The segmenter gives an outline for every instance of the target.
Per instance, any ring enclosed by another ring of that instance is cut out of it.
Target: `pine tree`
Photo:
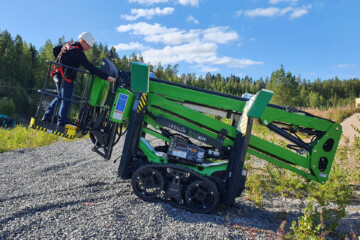
[[[285,106],[297,106],[299,102],[299,85],[294,76],[289,71],[286,75],[282,64],[279,70],[272,72],[269,84],[268,84],[267,88],[273,91],[274,93],[272,100],[273,103]]]

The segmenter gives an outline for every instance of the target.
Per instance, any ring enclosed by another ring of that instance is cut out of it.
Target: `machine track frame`
[[[218,186],[208,177],[206,177],[186,167],[170,163],[168,164],[152,164],[146,163],[138,167],[131,179],[131,184],[135,194],[140,198],[146,201],[159,201],[168,203],[179,208],[198,213],[208,213],[214,210],[218,205],[220,196],[218,188],[222,186]],[[161,174],[162,180],[158,180],[156,187],[151,184],[148,185],[149,189],[139,188],[139,183],[144,183],[153,178],[160,179],[158,174]],[[150,197],[147,190],[155,188],[159,188]],[[139,177],[143,174],[145,178]]]

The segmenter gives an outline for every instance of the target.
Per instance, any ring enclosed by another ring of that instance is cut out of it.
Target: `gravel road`
[[[105,161],[91,150],[92,145],[89,139],[72,142],[60,142],[44,147],[33,149],[22,149],[0,154],[0,239],[276,239],[278,230],[281,224],[287,222],[285,229],[288,231],[292,221],[298,218],[299,201],[275,199],[260,208],[244,198],[238,198],[234,207],[229,208],[221,207],[211,214],[197,214],[174,208],[168,204],[144,202],[136,197],[132,191],[129,180],[122,180],[117,177],[117,170],[118,164],[111,161]],[[343,222],[343,231],[347,231],[350,223],[360,225],[359,213],[352,213]],[[122,142],[114,152],[114,156],[119,156],[121,152]]]

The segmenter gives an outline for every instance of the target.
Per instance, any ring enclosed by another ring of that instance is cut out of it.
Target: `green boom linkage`
[[[135,75],[132,70],[130,90],[137,94],[138,102],[134,102],[128,129],[131,134],[126,138],[121,162],[119,168],[119,176],[125,179],[135,175],[139,180],[133,179],[133,187],[138,196],[146,200],[160,196],[178,200],[178,205],[183,203],[175,195],[187,195],[181,192],[182,187],[181,183],[176,184],[176,174],[169,177],[163,176],[167,166],[184,166],[196,177],[200,179],[198,175],[204,176],[216,182],[218,188],[222,193],[222,199],[226,204],[231,205],[244,188],[246,173],[244,162],[246,152],[298,174],[307,179],[324,184],[328,178],[342,131],[339,124],[312,115],[291,107],[284,107],[268,104],[272,96],[272,92],[263,89],[249,99],[242,98],[187,86],[153,78],[148,79],[148,69],[146,65],[138,65],[134,63],[133,67],[139,72]],[[260,123],[287,140],[287,149],[250,134],[253,119],[258,119]],[[149,170],[139,167],[143,165],[142,161],[150,165],[151,170],[161,169],[151,181],[168,181],[166,186],[176,193],[173,197],[163,185],[150,185],[165,189],[165,195],[160,191],[146,197],[147,193],[146,181]],[[205,154],[203,162],[193,158],[189,151],[198,151],[188,139],[182,141],[184,136],[204,144]],[[164,146],[152,146],[144,137],[147,133],[165,142]],[[233,124],[229,125],[210,116],[214,115],[233,119]],[[194,188],[187,180],[183,178],[184,186],[196,193],[207,190]],[[298,132],[309,137],[307,142],[298,137]],[[179,142],[171,131],[181,135]],[[190,210],[200,211],[188,203]],[[212,189],[211,184],[206,182],[207,189]],[[216,153],[217,157],[212,156],[209,152]],[[205,210],[210,210],[208,205]]]
[[[93,100],[91,104],[85,104],[80,112],[76,133],[89,133],[95,145],[94,150],[100,153],[99,149],[103,148],[105,158],[110,159],[113,147],[118,141],[115,137],[123,135],[122,124],[127,124],[127,132],[117,175],[124,179],[130,179],[135,194],[143,200],[166,201],[178,207],[197,212],[204,213],[212,211],[220,202],[230,206],[240,196],[245,187],[247,171],[245,165],[245,157],[248,153],[314,181],[324,184],[328,178],[342,131],[341,126],[329,120],[320,118],[292,107],[285,107],[269,104],[273,93],[267,90],[262,90],[245,98],[197,88],[150,77],[148,65],[140,63],[133,63],[131,72],[117,71],[117,80],[112,89],[95,92],[104,98],[104,91],[108,92],[106,103],[102,100],[101,106],[94,106]],[[265,139],[260,138],[251,133],[254,121],[281,136],[288,143],[286,147],[277,145]],[[94,90],[88,94],[94,99]],[[110,62],[103,60],[110,65],[109,69],[114,69]],[[218,120],[222,118],[231,124]],[[36,127],[39,121],[34,119]]]

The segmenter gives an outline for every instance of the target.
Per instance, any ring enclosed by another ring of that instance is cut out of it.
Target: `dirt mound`
[[[357,118],[360,118],[360,113],[356,113],[346,119],[341,123],[343,130],[343,135],[347,138],[349,139],[349,144],[350,146],[353,144],[354,140],[354,135],[360,137],[360,135],[354,130],[353,126],[360,128],[360,120]]]

